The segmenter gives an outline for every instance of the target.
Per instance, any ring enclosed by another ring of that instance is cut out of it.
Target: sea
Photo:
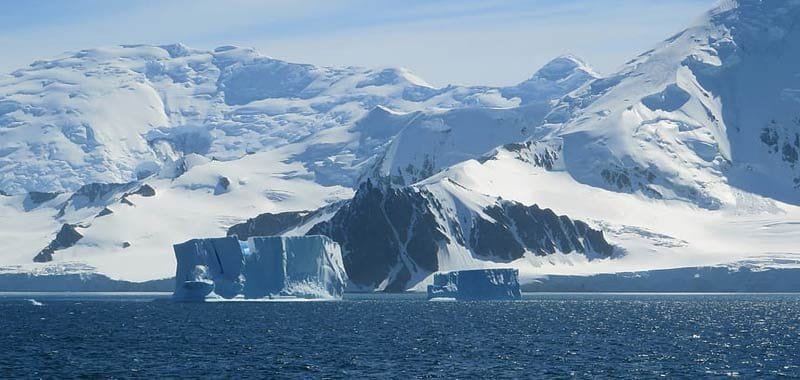
[[[308,379],[519,378],[800,378],[800,294],[589,294],[529,293],[517,302],[430,302],[421,294],[347,294],[343,301],[285,302],[172,303],[167,294],[141,293],[0,293],[0,378],[289,378]]]

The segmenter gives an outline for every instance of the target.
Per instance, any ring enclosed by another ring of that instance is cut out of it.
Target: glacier
[[[212,299],[270,299],[274,298],[319,299],[341,299],[347,281],[338,244],[323,236],[286,237],[278,236],[250,237],[246,243],[233,237],[194,239],[173,246],[177,262],[174,299],[180,301],[202,301]]]
[[[452,298],[458,300],[515,300],[521,298],[520,284],[518,279],[519,271],[513,268],[497,268],[493,269],[479,269],[444,272],[438,272],[433,275],[433,284],[427,286],[428,299]]]

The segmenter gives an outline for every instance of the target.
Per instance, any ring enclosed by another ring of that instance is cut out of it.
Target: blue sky
[[[0,0],[5,3],[0,14],[0,71],[9,72],[35,60],[55,56],[62,52],[92,47],[136,43],[162,44],[181,42],[195,48],[211,48],[223,45],[251,46],[268,56],[294,61],[326,65],[405,66],[435,85],[468,84],[506,85],[522,81],[550,59],[561,54],[570,53],[581,57],[601,72],[611,72],[627,60],[688,25],[714,4],[714,0],[534,0],[522,1],[500,0],[413,0],[393,1],[371,0],[224,0],[151,0],[129,1],[95,0]]]

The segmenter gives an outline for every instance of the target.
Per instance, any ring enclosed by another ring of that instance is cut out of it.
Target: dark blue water
[[[353,296],[342,302],[186,304],[150,301],[154,296],[34,296],[45,305],[36,307],[19,295],[0,295],[0,378],[127,377],[155,378],[176,377],[265,378],[419,378],[620,377],[624,378],[741,376],[747,378],[800,377],[800,295],[579,295],[528,295],[520,302],[470,302],[448,303],[427,302],[418,296]]]

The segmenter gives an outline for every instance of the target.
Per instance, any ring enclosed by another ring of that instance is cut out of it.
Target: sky
[[[406,67],[433,85],[511,85],[526,79],[550,59],[563,54],[578,55],[601,73],[611,73],[624,62],[691,24],[714,4],[715,0],[401,0],[138,0],[124,1],[102,0],[0,0],[0,72],[7,73],[39,59],[47,59],[68,51],[124,44],[169,44],[179,42],[194,48],[207,49],[225,45],[252,47],[265,55],[290,61],[330,66]]]

